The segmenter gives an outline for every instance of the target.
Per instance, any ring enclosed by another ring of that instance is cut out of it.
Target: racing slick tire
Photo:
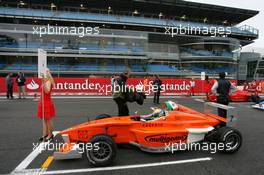
[[[88,142],[93,145],[92,149],[86,150],[85,148],[85,157],[87,157],[87,159],[90,165],[98,167],[99,166],[106,166],[112,164],[116,158],[117,146],[113,139],[110,137],[106,135],[96,135]]]
[[[218,143],[222,143],[224,144],[224,148],[221,152],[230,154],[234,153],[239,150],[242,144],[242,137],[241,133],[237,130],[233,128],[229,127],[223,127],[218,129]]]
[[[108,118],[111,118],[111,116],[107,114],[101,114],[99,115],[94,119],[97,120]]]

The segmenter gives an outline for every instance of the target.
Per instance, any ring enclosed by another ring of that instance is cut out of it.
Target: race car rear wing
[[[212,102],[207,102],[205,103],[204,104],[204,113],[209,116],[217,119],[223,122],[226,122],[226,125],[232,127],[234,127],[236,124],[238,114],[236,108],[232,106],[223,105],[218,103]],[[222,116],[220,116],[220,112],[224,112],[222,111],[226,111],[226,118]]]

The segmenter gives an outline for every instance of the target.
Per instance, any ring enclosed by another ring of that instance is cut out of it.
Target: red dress
[[[208,80],[205,80],[205,85],[204,90],[206,94],[210,94],[211,93],[211,89],[213,85],[212,81]]]
[[[50,93],[44,93],[44,118],[47,119],[47,120],[52,118],[55,117],[55,107],[52,101],[51,97],[51,93],[53,88],[51,87],[50,91],[48,92]],[[39,101],[37,117],[41,119],[42,119],[42,96],[43,98],[42,92],[42,88],[44,87],[41,87],[41,96]]]

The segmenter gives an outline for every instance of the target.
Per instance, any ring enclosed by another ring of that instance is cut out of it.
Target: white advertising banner
[[[47,52],[42,49],[38,49],[38,78],[42,78],[43,76],[46,77],[47,63]]]

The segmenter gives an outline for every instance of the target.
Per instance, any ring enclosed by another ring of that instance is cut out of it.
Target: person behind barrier
[[[193,77],[190,82],[190,96],[194,96],[195,82]]]
[[[21,93],[23,97],[24,100],[25,98],[25,94],[26,96],[25,91],[25,85],[26,79],[23,73],[22,72],[18,72],[18,74],[16,78],[16,82],[18,87],[18,91],[19,99],[21,99]]]
[[[14,85],[13,76],[12,78],[13,74],[11,73],[9,73],[6,77],[6,82],[7,90],[7,94],[6,92],[7,99],[13,99],[13,83]]]
[[[213,85],[213,81],[209,79],[209,76],[207,75],[205,75],[205,82],[204,80],[205,84],[205,89],[204,90],[206,94],[207,99],[209,95],[210,94],[212,85]]]
[[[114,90],[116,82],[117,75],[113,75],[111,78],[111,84],[112,92],[112,96],[114,94]]]
[[[154,97],[153,102],[155,104],[159,104],[160,93],[162,84],[162,82],[157,74],[156,76],[155,74],[155,80],[153,82]]]
[[[148,77],[144,77],[143,83],[144,89],[143,88],[144,92],[146,92],[147,93],[149,89],[148,90],[149,86],[148,88],[149,82],[149,81]]]
[[[257,85],[256,80],[252,80],[252,83],[251,81],[248,91],[249,89],[249,92],[253,93],[251,94],[256,94],[257,89]]]
[[[264,80],[262,80],[261,83],[261,93],[264,93]]]
[[[243,83],[243,91],[247,91],[248,89],[248,85],[246,81]]]
[[[217,103],[225,105],[228,105],[229,103],[229,96],[231,91],[231,93],[234,92],[236,89],[236,87],[227,80],[225,78],[226,74],[223,72],[221,73],[219,73],[219,79],[216,81],[215,82],[211,90],[213,94],[215,94],[217,98]],[[225,118],[227,117],[227,111],[224,109],[218,108],[218,115]]]

